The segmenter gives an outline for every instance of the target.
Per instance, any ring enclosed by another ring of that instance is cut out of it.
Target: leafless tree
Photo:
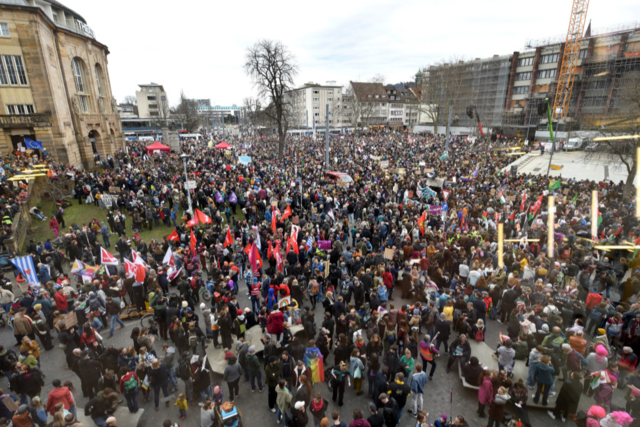
[[[288,108],[285,93],[293,87],[295,74],[296,76],[298,68],[295,62],[295,58],[281,42],[263,39],[247,49],[245,61],[245,71],[251,78],[261,100],[266,100],[274,107],[265,110],[275,124],[278,133],[279,145],[278,149],[280,159],[284,154],[285,140],[290,121],[289,112],[292,111]]]
[[[370,80],[371,83],[379,83],[384,85],[386,79],[384,75],[377,73],[379,74],[375,74]]]
[[[256,131],[261,125],[261,118],[262,106],[260,100],[253,98],[245,98],[243,101],[244,114],[246,126],[248,126],[251,130]]]
[[[124,97],[123,104],[133,105],[137,105],[137,99],[135,96],[129,95]]]
[[[181,91],[180,98],[180,102],[176,108],[175,111],[183,125],[189,133],[193,132],[199,128],[201,122],[200,117],[197,112],[196,105],[194,101],[187,98],[182,89]]]
[[[170,115],[170,109],[168,101],[166,95],[162,95],[157,98],[158,114],[158,119],[160,123],[160,126],[165,127],[167,126],[167,121]]]
[[[612,96],[613,101],[607,115],[601,114],[584,115],[580,118],[583,130],[591,129],[599,136],[607,137],[635,135],[640,135],[640,92],[640,72],[635,71],[615,76],[614,89]],[[640,147],[640,137],[629,139],[613,139],[599,142],[597,150],[584,153],[587,158],[607,163],[611,162],[612,158],[617,158],[622,162],[627,170],[628,174],[622,197],[629,198],[634,190],[634,181],[638,168],[636,152]]]
[[[470,62],[453,56],[450,60],[440,60],[426,68],[422,88],[422,95],[421,112],[425,114],[434,125],[434,133],[438,133],[438,124],[447,119],[450,106],[453,111],[452,117],[464,114],[465,108],[464,101],[468,99],[472,89],[472,66]]]
[[[350,83],[342,97],[342,113],[341,115],[350,125],[356,131],[370,124],[370,120],[374,113],[374,103],[370,102],[365,102],[360,99],[355,92],[351,83]]]

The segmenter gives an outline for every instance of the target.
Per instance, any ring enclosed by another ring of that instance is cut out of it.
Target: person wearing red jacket
[[[136,413],[139,409],[137,396],[140,383],[139,377],[132,371],[127,367],[123,367],[120,369],[121,379],[120,377],[119,388],[121,393],[125,396],[127,403],[128,408],[130,413]],[[125,387],[125,383],[130,383],[131,379],[135,380],[136,384],[134,388]]]
[[[67,313],[68,309],[68,305],[66,297],[63,292],[61,287],[60,286],[54,296],[54,297],[56,304],[58,310],[62,313]]]
[[[284,328],[283,324],[285,320],[284,314],[279,310],[273,310],[269,316],[267,320],[267,332],[272,335],[276,335],[276,342],[279,342],[282,333]]]
[[[49,394],[47,399],[46,412],[51,414],[53,416],[55,412],[54,407],[59,403],[63,403],[65,409],[77,416],[76,409],[76,403],[74,398],[68,387],[64,387],[59,379],[54,379],[52,383],[54,388]]]
[[[383,281],[384,284],[387,289],[388,293],[388,299],[389,301],[393,301],[392,295],[393,289],[393,276],[391,273],[389,268],[387,267],[382,275]]]

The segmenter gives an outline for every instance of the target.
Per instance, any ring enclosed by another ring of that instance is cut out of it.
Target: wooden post
[[[640,168],[640,146],[637,146],[636,151],[636,173],[635,177],[636,185],[635,183],[636,189],[636,209],[635,207],[636,211],[635,215],[637,219],[640,217],[640,191],[638,187],[640,187],[640,179],[638,176],[638,168]]]
[[[500,268],[504,268],[503,252],[504,247],[503,234],[503,223],[498,223],[498,260],[499,266]]]
[[[554,259],[554,239],[555,231],[554,226],[555,220],[554,222],[555,214],[555,197],[551,195],[548,199],[548,233],[547,254],[550,259]]]
[[[597,236],[598,224],[598,190],[593,190],[592,193],[591,221],[591,228],[592,240],[596,240]]]

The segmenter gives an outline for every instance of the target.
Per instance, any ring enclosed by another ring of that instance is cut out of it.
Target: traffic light
[[[473,119],[473,108],[474,107],[470,106],[466,108],[466,112],[467,116],[471,119]]]

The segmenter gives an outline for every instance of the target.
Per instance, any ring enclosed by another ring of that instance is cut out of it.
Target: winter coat
[[[489,409],[488,414],[491,419],[500,421],[504,418],[505,410],[505,405],[510,398],[510,394],[506,393],[504,395],[496,394],[495,398]]]
[[[283,312],[278,311],[274,311],[269,315],[268,319],[267,328],[267,332],[271,334],[281,334],[284,328],[283,324],[285,320]]]
[[[479,403],[485,405],[489,405],[492,403],[494,396],[493,385],[490,378],[487,376],[483,378],[482,386],[481,384],[478,394]]]

